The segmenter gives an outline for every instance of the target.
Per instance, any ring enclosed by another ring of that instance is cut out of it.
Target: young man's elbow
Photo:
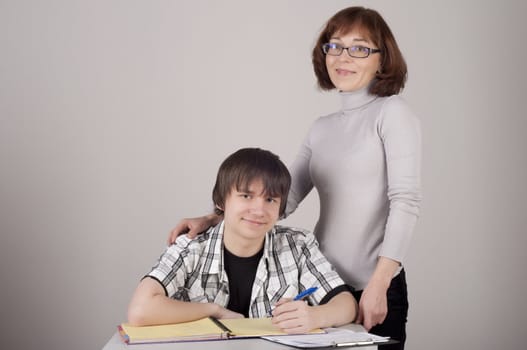
[[[342,320],[344,324],[350,323],[355,321],[357,317],[358,313],[358,304],[356,300],[353,295],[349,292],[343,292],[338,295],[340,299],[340,309],[343,316]]]
[[[350,314],[349,315],[349,322],[355,322],[357,319],[359,311],[359,307],[358,302],[355,298],[350,292],[348,298]]]
[[[128,323],[133,326],[145,326],[149,325],[147,311],[146,313],[146,308],[142,305],[135,304],[131,304],[128,309]]]

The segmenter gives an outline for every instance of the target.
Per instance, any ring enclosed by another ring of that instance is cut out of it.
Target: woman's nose
[[[348,62],[354,59],[349,55],[347,48],[346,50],[345,48],[339,56],[338,55],[338,60],[344,62]]]

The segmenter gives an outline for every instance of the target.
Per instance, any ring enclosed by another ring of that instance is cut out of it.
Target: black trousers
[[[399,343],[380,346],[379,348],[383,350],[403,350],[406,338],[406,326],[408,311],[408,300],[406,278],[404,269],[402,269],[400,273],[393,278],[387,292],[387,302],[388,310],[386,318],[382,324],[374,326],[369,332],[375,334],[382,336],[387,336],[399,341]],[[353,292],[354,296],[359,303],[359,301],[363,291],[362,290]]]

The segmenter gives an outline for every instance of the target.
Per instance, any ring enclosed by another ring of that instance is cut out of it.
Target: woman
[[[400,341],[394,348],[404,348],[408,305],[405,275],[402,265],[419,212],[420,194],[420,127],[418,121],[398,94],[403,89],[407,74],[406,64],[388,25],[376,11],[359,7],[351,7],[340,11],[330,18],[320,35],[313,50],[312,59],[319,86],[325,90],[338,89],[342,99],[342,107],[338,112],[318,119],[314,122],[290,170],[293,181],[288,201],[286,215],[290,214],[315,186],[320,197],[320,215],[315,230],[322,251],[337,269],[345,281],[356,289],[355,296],[359,302],[359,314],[357,322],[373,333],[389,336]],[[181,232],[188,231],[192,234],[202,231],[219,219],[213,215],[184,220],[171,232],[170,243]]]

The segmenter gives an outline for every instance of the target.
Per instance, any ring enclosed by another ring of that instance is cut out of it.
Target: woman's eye
[[[355,46],[351,49],[354,51],[359,52],[365,53],[363,52],[368,52],[369,49],[367,47],[361,46]]]

